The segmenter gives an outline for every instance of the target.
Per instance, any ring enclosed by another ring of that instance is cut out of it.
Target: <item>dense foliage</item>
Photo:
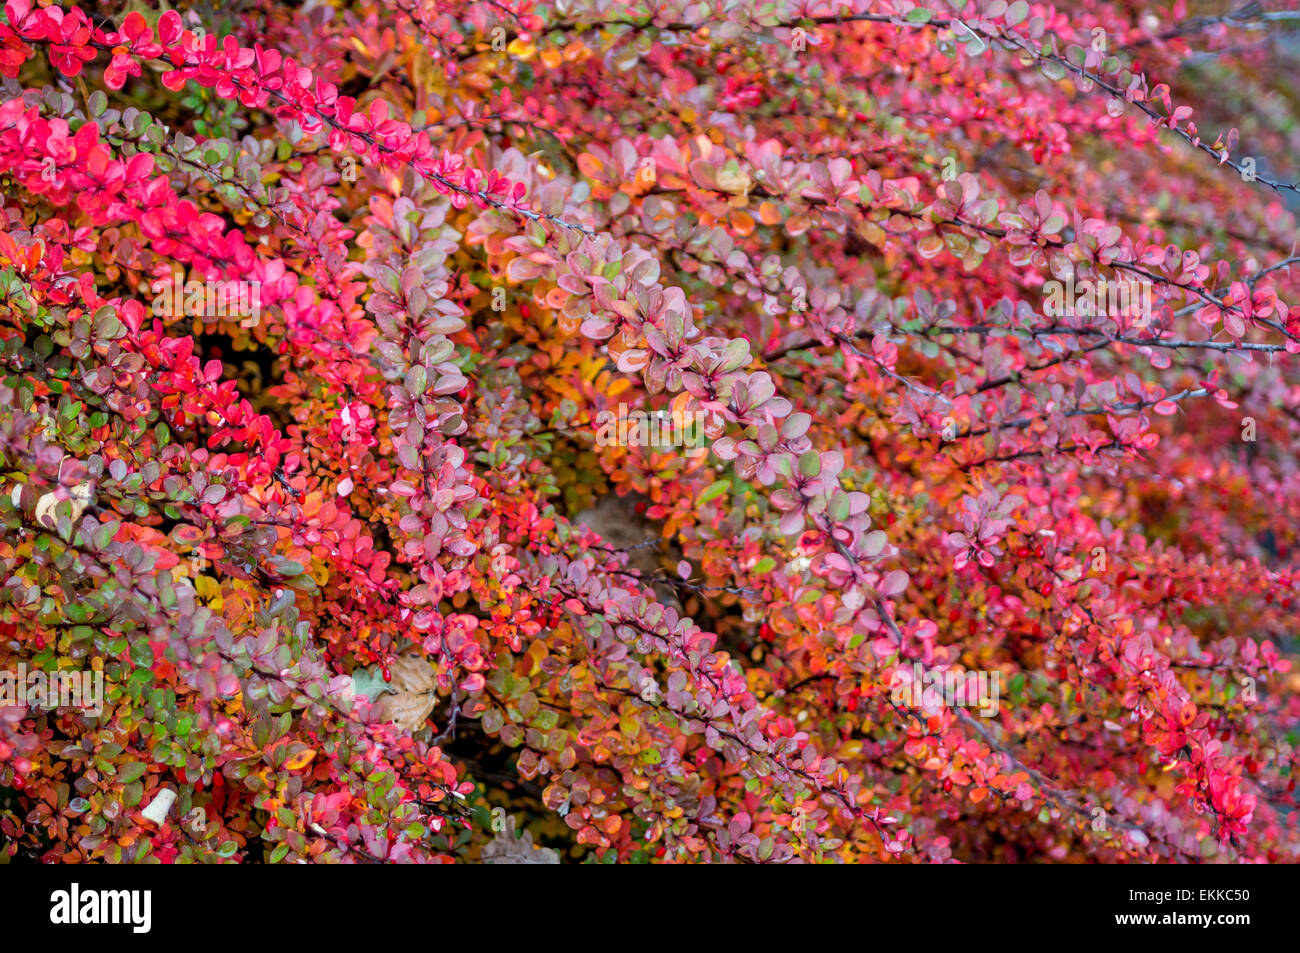
[[[1262,29],[1282,29],[1261,6],[1230,16],[1126,2],[641,0],[321,0],[73,7],[7,0],[0,37],[0,667],[103,673],[103,709],[0,707],[0,832],[4,860],[347,862],[509,859],[515,843],[542,861],[1293,861],[1297,855],[1293,582],[1300,539],[1300,299],[1286,158],[1297,146]],[[930,674],[978,673],[1001,692],[992,711],[907,687]],[[696,423],[689,440],[661,446],[597,418],[657,411]],[[1184,60],[1212,57],[1218,98],[1194,116]],[[1150,295],[1146,308],[1117,308],[1085,292],[1101,280]]]

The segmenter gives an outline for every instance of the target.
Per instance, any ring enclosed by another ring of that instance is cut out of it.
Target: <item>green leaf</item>
[[[292,578],[304,574],[305,568],[299,563],[280,556],[272,556],[267,561],[267,567],[279,575],[286,578]]]
[[[701,492],[696,501],[697,507],[720,497],[730,489],[732,482],[728,479],[723,479],[715,482]]]
[[[285,585],[290,588],[310,594],[314,594],[319,590],[316,581],[310,574],[303,573],[285,580]]]
[[[390,684],[383,680],[381,671],[377,667],[373,669],[357,669],[352,674],[353,691],[355,695],[364,696],[373,701],[390,688]]]
[[[1044,60],[1041,66],[1041,72],[1051,80],[1058,81],[1064,78],[1066,74],[1066,67],[1060,63],[1054,60]]]
[[[144,762],[134,761],[123,765],[119,771],[117,776],[118,780],[127,783],[137,780],[145,774],[147,770],[147,766]]]
[[[406,376],[404,384],[406,390],[414,397],[418,397],[424,394],[428,383],[427,373],[424,367],[420,365],[411,368]]]
[[[907,22],[920,24],[927,23],[933,18],[933,12],[925,8],[915,8],[904,16]]]
[[[484,732],[490,735],[494,735],[501,731],[505,721],[503,713],[498,708],[492,708],[483,714],[481,724]]]
[[[130,654],[132,662],[138,666],[147,668],[152,666],[154,662],[154,653],[148,641],[142,639],[136,642],[132,645]]]

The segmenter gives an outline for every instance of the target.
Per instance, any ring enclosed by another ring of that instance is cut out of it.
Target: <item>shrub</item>
[[[6,859],[131,862],[533,862],[588,861],[1294,860],[1295,620],[1299,323],[1289,182],[1260,156],[1294,153],[1295,141],[1248,106],[1266,84],[1231,45],[1252,18],[1188,18],[1180,0],[1161,28],[1136,5],[989,0],[768,3],[369,0],[300,6],[251,0],[161,12],[118,2],[82,9],[7,0],[0,32],[0,287],[6,303],[0,329],[0,660],[10,692],[75,674],[101,703],[0,707],[0,825]],[[1222,52],[1245,133],[1198,129],[1182,90],[1152,80],[1204,45]]]

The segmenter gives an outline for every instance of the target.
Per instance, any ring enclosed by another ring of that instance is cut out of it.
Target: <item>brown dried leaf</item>
[[[436,672],[426,659],[416,656],[402,656],[393,660],[389,667],[392,678],[391,684],[395,693],[403,692],[416,694],[433,693],[436,688]]]
[[[380,698],[378,704],[382,706],[383,717],[394,722],[398,728],[408,733],[413,733],[423,727],[435,704],[435,696],[431,693],[415,693],[402,691],[384,695]]]
[[[57,521],[54,512],[59,499],[54,491],[41,496],[37,503],[34,516],[37,524],[53,528]],[[71,521],[76,523],[93,498],[92,486],[88,483],[83,483],[69,490],[69,498],[71,502]]]

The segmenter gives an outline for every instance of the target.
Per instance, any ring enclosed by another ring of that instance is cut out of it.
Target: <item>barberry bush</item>
[[[12,674],[103,679],[98,705],[0,701],[0,830],[2,859],[54,862],[952,862],[956,861],[1271,862],[1296,860],[1296,559],[1300,552],[1300,294],[1285,45],[1286,13],[1176,3],[913,0],[325,0],[73,5],[6,0],[0,37],[0,667]],[[671,439],[646,439],[646,420],[672,420]]]

